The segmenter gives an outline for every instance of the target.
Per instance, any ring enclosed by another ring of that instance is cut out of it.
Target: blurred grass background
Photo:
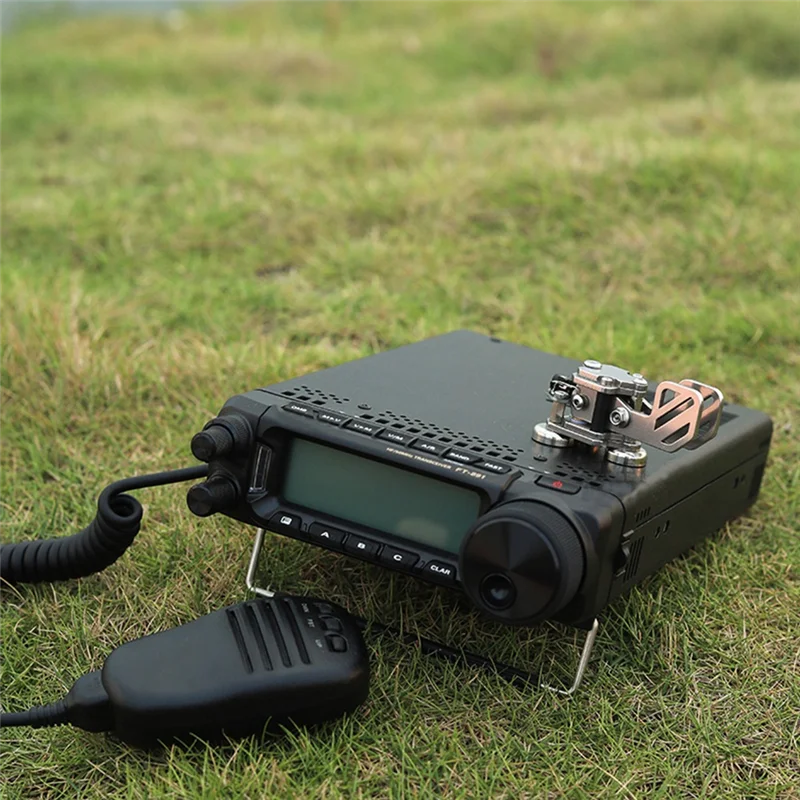
[[[374,676],[371,699],[354,717],[321,729],[212,748],[138,753],[103,737],[66,729],[2,732],[2,783],[6,797],[705,797],[798,798],[800,471],[797,460],[800,396],[800,15],[796,4],[364,4],[331,2],[189,8],[153,18],[114,16],[27,26],[4,37],[2,52],[2,485],[4,541],[70,533],[90,521],[97,492],[113,478],[186,464],[190,437],[229,395],[462,326],[573,357],[596,356],[655,377],[695,376],[722,387],[729,399],[768,411],[777,423],[770,465],[756,509],[609,609],[585,686],[572,701],[511,687],[489,676],[422,658],[387,641],[372,640]],[[251,532],[228,520],[191,518],[178,488],[146,493],[145,528],[129,554],[101,575],[76,583],[3,591],[3,706],[13,710],[53,699],[119,643],[241,599]],[[481,626],[438,591],[273,536],[265,559],[278,585],[322,593],[394,622],[568,673],[575,656],[568,634],[544,627],[527,634]]]

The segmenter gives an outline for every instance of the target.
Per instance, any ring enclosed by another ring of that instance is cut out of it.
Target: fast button
[[[510,471],[510,467],[500,463],[492,461],[482,461],[476,464],[477,468],[486,470],[496,474],[504,474]]]
[[[388,546],[385,546],[381,554],[381,561],[389,565],[408,569],[414,566],[419,559],[418,555],[412,552],[402,550]]]
[[[456,569],[455,565],[440,561],[430,561],[422,568],[422,573],[431,579],[444,584],[454,584],[456,576]]]

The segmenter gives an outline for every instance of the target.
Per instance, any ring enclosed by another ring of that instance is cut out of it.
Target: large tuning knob
[[[499,506],[480,518],[462,542],[460,557],[460,572],[464,590],[477,607],[492,617],[510,624],[525,625],[552,617],[574,597],[579,588],[585,568],[585,557],[578,531],[568,519],[551,507],[532,501],[516,501]]]

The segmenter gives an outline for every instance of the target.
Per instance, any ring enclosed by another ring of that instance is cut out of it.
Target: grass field
[[[92,519],[96,495],[111,479],[188,464],[188,439],[231,394],[462,326],[577,358],[590,355],[658,377],[695,376],[723,388],[729,399],[768,411],[776,421],[771,462],[755,509],[608,609],[584,688],[571,700],[510,686],[489,675],[427,659],[388,640],[370,639],[374,675],[370,700],[353,717],[325,728],[221,746],[138,753],[111,739],[65,728],[2,732],[2,796],[9,798],[158,797],[800,798],[800,465],[800,18],[796,4],[638,4],[620,5],[472,4],[250,5],[149,19],[96,18],[21,30],[4,38],[2,57],[2,492],[5,541],[71,533]],[[132,549],[112,569],[80,582],[3,591],[3,708],[20,709],[56,698],[123,640],[171,626],[240,598],[252,531],[219,517],[200,522],[186,511],[182,487],[144,493],[146,525]],[[275,537],[268,544],[269,575],[282,587],[323,593],[357,610],[511,657],[564,678],[576,659],[570,632],[544,626],[527,635],[476,624],[438,591]]]

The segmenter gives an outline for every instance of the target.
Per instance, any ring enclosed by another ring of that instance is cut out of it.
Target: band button
[[[478,460],[478,457],[470,453],[457,450],[448,450],[444,455],[445,459],[465,464],[470,464]]]
[[[456,569],[455,565],[440,561],[431,561],[424,565],[422,572],[426,577],[440,583],[449,584],[454,584],[456,577]]]
[[[381,556],[381,561],[387,565],[409,569],[413,567],[419,559],[419,556],[415,553],[387,546],[383,550]]]

